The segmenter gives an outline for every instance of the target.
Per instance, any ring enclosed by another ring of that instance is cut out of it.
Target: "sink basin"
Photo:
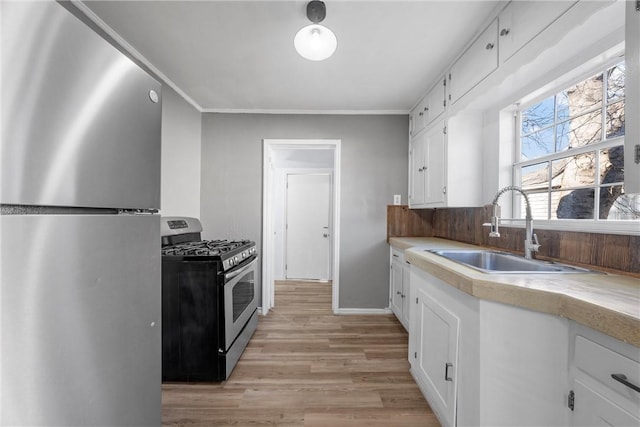
[[[485,273],[501,274],[508,273],[512,274],[533,273],[552,273],[556,274],[579,273],[595,273],[594,271],[564,264],[544,261],[527,259],[510,253],[498,251],[473,249],[465,250],[425,250],[430,252]]]

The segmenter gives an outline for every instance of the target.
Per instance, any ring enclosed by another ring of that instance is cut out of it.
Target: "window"
[[[517,129],[519,158],[514,165],[514,182],[526,191],[530,199],[534,219],[545,220],[579,219],[596,221],[613,220],[640,220],[640,197],[624,194],[625,75],[625,63],[621,62],[518,111]],[[520,213],[524,215],[524,201],[520,199]]]

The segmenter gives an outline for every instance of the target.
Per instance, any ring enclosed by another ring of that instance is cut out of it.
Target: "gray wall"
[[[178,94],[165,84],[162,90],[162,160],[161,191],[161,215],[166,216],[185,216],[200,217],[201,147],[201,113],[188,103]]]
[[[403,201],[407,200],[408,135],[408,115],[290,115],[205,113],[202,119],[202,154],[201,219],[204,229],[203,238],[250,238],[261,247],[262,211],[262,139],[341,139],[341,158],[340,301],[340,308],[388,308],[388,246],[386,242],[386,206],[392,203],[394,194],[401,194]]]

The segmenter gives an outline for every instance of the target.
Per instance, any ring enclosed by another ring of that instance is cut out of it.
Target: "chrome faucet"
[[[533,259],[533,254],[538,251],[541,246],[538,241],[537,236],[533,231],[533,221],[530,204],[527,194],[519,187],[515,186],[507,186],[498,191],[493,200],[493,214],[490,225],[491,229],[489,236],[492,237],[500,237],[499,229],[500,215],[500,207],[498,204],[498,200],[501,195],[509,191],[519,192],[524,198],[526,205],[526,221],[524,246],[525,256],[526,259]]]

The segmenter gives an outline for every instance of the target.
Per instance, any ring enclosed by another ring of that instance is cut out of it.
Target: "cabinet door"
[[[450,96],[453,103],[454,103],[496,69],[498,65],[498,57],[497,38],[498,22],[496,18],[489,26],[463,54],[452,67],[449,77],[450,83]]]
[[[577,2],[574,0],[563,0],[559,1],[514,1],[509,4],[498,17],[499,23],[499,45],[500,61],[505,62],[552,23],[572,6]]]
[[[446,103],[445,93],[446,85],[446,79],[443,78],[426,96],[427,114],[427,124],[428,124],[437,118],[445,111]]]
[[[626,1],[626,8],[626,69],[626,117],[640,117],[640,11],[636,11],[636,2]],[[624,171],[625,191],[629,194],[640,193],[640,120],[628,120],[626,125],[625,138],[625,167]]]
[[[577,427],[604,426],[636,426],[640,425],[640,419],[627,412],[579,380],[574,381],[574,410],[572,414],[572,425]]]
[[[402,264],[399,262],[394,260],[391,265],[391,273],[390,306],[397,318],[402,321],[403,297],[402,299],[403,291],[403,278],[404,270]]]
[[[425,158],[425,149],[426,137],[424,132],[418,136],[413,138],[411,143],[410,162],[411,191],[410,193],[409,202],[410,206],[417,205],[424,203],[425,189],[425,172],[426,167]]]
[[[411,135],[415,135],[419,133],[425,126],[427,122],[428,113],[429,111],[428,100],[427,96],[421,100],[421,101],[412,111],[410,115],[411,117],[412,128],[411,129]]]
[[[401,321],[405,327],[405,329],[409,330],[410,318],[410,306],[411,308],[410,299],[410,270],[409,265],[406,260],[402,268],[403,272],[402,299],[402,317]]]
[[[436,203],[443,204],[445,201],[445,159],[445,124],[441,126],[436,126],[427,133],[426,138],[427,139],[425,156],[426,164],[426,170],[422,173],[426,173],[425,182],[424,199],[425,203],[433,204]]]
[[[455,425],[456,403],[456,388],[457,384],[456,371],[458,350],[459,328],[459,319],[429,295],[422,289],[416,289],[417,303],[414,307],[417,311],[417,328],[415,332],[417,340],[414,368],[419,379],[423,384],[429,397],[429,402],[443,424],[448,425]]]

